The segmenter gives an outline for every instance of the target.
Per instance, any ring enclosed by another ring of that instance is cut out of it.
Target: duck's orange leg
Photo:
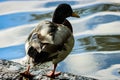
[[[54,68],[52,72],[51,70],[46,76],[52,78],[54,78],[60,75],[62,73],[60,72],[55,72],[57,65],[58,64],[54,64]]]
[[[27,70],[24,72],[19,74],[22,76],[29,79],[33,78],[35,75],[33,75],[29,72],[30,68],[30,66],[28,66]]]

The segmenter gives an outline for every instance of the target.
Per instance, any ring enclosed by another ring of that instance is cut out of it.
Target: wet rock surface
[[[25,80],[24,77],[20,75],[20,73],[25,71],[27,67],[18,63],[12,61],[4,60],[0,60],[0,80]],[[33,79],[27,79],[30,80],[98,80],[96,79],[95,79],[87,77],[77,75],[71,74],[73,73],[68,73],[62,72],[61,75],[60,75],[54,79],[51,79],[45,76],[45,74],[49,71],[51,70],[49,69],[43,69],[31,68],[30,70],[31,74],[34,74],[35,75]]]

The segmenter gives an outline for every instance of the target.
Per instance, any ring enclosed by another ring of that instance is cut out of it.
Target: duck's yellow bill
[[[74,12],[72,13],[72,17],[75,17],[80,18],[80,16]]]

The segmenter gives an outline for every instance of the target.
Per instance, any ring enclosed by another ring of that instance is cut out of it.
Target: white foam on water
[[[87,29],[86,24],[90,19],[96,17],[97,16],[112,15],[120,16],[120,12],[101,12],[94,14],[81,19],[74,20],[70,20],[71,23],[73,24],[74,36],[79,36],[84,37],[82,36],[86,37],[84,36],[97,35],[119,35],[120,33],[119,29],[120,30],[119,24],[120,26],[120,21],[116,21],[108,23],[105,23],[97,25],[96,26],[94,29]]]
[[[100,70],[98,71],[93,75],[89,75],[88,77],[92,77],[96,78],[100,80],[119,80],[120,78],[120,73],[119,75],[120,69],[120,64],[116,64],[109,67],[110,68]]]
[[[16,45],[23,44],[27,38],[32,29],[38,24],[30,24],[28,25],[24,25],[11,28],[3,30],[0,30],[0,41],[1,39],[0,44],[0,48],[5,47]]]
[[[99,64],[95,63],[95,60],[93,56],[88,54],[86,55],[87,54],[82,54],[78,55],[74,54],[76,55],[71,55],[66,58],[63,62],[65,62],[65,66],[67,67],[65,67],[69,72],[81,75],[86,74],[88,74],[92,72],[94,71],[92,70],[97,71],[97,65]]]
[[[76,36],[79,38],[87,37],[88,36],[101,35],[120,35],[120,30],[119,32],[120,29],[119,24],[120,26],[120,21],[116,21],[114,22],[103,24],[97,25],[96,28],[95,28],[91,30],[87,30],[83,32],[75,34],[75,36]],[[78,36],[79,36],[80,37],[78,37]]]
[[[19,12],[28,11],[30,10],[31,11],[34,9],[36,9],[36,5],[39,5],[41,8],[45,2],[46,1],[8,1],[0,3],[0,7],[2,7],[0,13],[3,14],[7,14]],[[42,10],[44,10],[43,8]],[[9,7],[9,8],[8,9],[8,7]]]
[[[26,12],[40,11],[50,11],[55,9],[56,7],[56,6],[44,8],[46,7],[44,5],[47,3],[52,2],[54,1],[8,1],[0,3],[0,7],[2,7],[0,11],[0,15],[8,14],[20,12],[25,12],[28,11]],[[96,4],[107,3],[120,3],[120,1],[118,0],[98,0],[100,1],[96,0],[92,1],[94,0],[86,0],[82,1],[84,0],[75,1],[79,4],[73,5],[71,6],[74,8],[78,8],[92,5]],[[60,1],[62,0],[58,0],[55,2]]]
[[[105,61],[110,59],[112,55],[107,53],[110,51],[102,51],[104,52],[100,51],[102,52],[97,53],[99,52],[91,52],[90,54],[90,52],[79,54],[75,54],[69,55],[63,62],[65,63],[64,67],[66,71],[67,70],[72,73],[86,76],[95,78],[101,80],[119,80],[120,76],[120,74],[118,73],[120,70],[120,64],[114,64],[109,67],[105,68],[101,68],[104,66],[108,66],[106,65],[110,64]],[[110,53],[115,54],[119,54],[120,52],[120,51],[113,51]],[[99,54],[101,55],[98,55]]]

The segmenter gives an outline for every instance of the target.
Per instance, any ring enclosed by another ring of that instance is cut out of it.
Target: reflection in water
[[[94,37],[96,40],[99,46],[102,46],[100,47],[102,48],[97,50],[104,51],[109,51],[120,50],[120,36],[119,35],[116,35],[112,36],[96,36]]]
[[[99,68],[97,66],[101,64],[96,63],[94,56],[90,55],[70,55],[72,56],[68,56],[63,62],[62,61],[59,67],[57,68],[60,70],[66,72],[71,72],[77,74],[87,74],[92,72],[98,70],[97,68]]]
[[[116,52],[117,53],[112,52],[114,53],[107,54],[107,52],[98,52],[100,53],[93,52],[93,54],[89,53],[83,54],[78,54],[74,55],[74,54],[69,56],[62,62],[60,64],[58,68],[58,70],[60,70],[64,72],[71,72],[76,74],[85,75],[95,74],[96,72],[100,70],[109,68],[110,67],[114,64],[119,64],[120,62],[120,54]]]
[[[81,38],[77,40],[79,44],[80,47],[83,47],[80,49],[84,49],[83,50],[88,52],[89,51],[111,51],[120,50],[120,36],[118,35],[105,35],[103,36],[91,36],[83,38]]]

